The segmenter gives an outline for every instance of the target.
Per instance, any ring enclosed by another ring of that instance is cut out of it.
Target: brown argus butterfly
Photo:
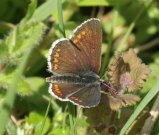
[[[102,35],[102,31],[99,19],[93,18],[84,22],[74,30],[74,34],[68,39],[62,38],[53,42],[52,46],[49,52],[48,61],[49,70],[53,75],[46,80],[50,82],[49,93],[57,98],[62,101],[69,101],[76,105],[86,108],[96,106],[99,104],[101,96],[100,90],[102,89],[100,87],[101,83],[100,78],[98,75],[100,69],[101,61],[101,51]]]

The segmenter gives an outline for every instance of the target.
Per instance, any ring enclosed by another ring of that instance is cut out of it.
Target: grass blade
[[[100,76],[103,76],[105,72],[106,67],[108,66],[110,54],[112,46],[113,41],[113,37],[116,23],[117,15],[118,17],[118,12],[116,11],[114,11],[112,22],[111,26],[111,30],[109,36],[108,47],[106,51],[105,55],[102,61],[103,61],[102,66],[101,64]]]
[[[47,107],[47,109],[45,115],[44,121],[42,123],[40,134],[41,135],[43,135],[43,131],[45,124],[48,114],[51,104],[52,96],[49,101],[49,103]]]
[[[77,134],[76,123],[76,108],[72,103],[68,103],[69,115],[70,129],[70,135],[76,135]]]
[[[19,66],[18,65],[18,69],[17,69],[15,78],[13,78],[13,80],[7,92],[3,103],[1,108],[0,109],[1,110],[0,115],[0,121],[1,119],[0,128],[0,135],[3,135],[4,134],[6,123],[7,125],[9,115],[13,106],[16,95],[16,91],[17,85],[24,70],[28,59],[30,55],[32,50],[33,50],[33,47],[30,47],[26,52],[26,54],[24,55],[22,60]]]
[[[76,125],[75,122],[76,124],[75,120],[76,122],[75,117],[75,112],[76,108],[73,104],[69,103],[68,102],[69,115],[70,129],[70,134],[72,135],[76,135],[77,134],[76,131]],[[62,8],[62,4],[61,0],[57,0],[58,15],[59,29],[63,37],[66,37],[65,32],[65,30],[63,20]]]
[[[64,25],[63,20],[62,8],[62,4],[61,0],[57,0],[57,5],[58,15],[59,29],[63,37],[66,37]]]
[[[136,24],[141,15],[149,8],[153,1],[154,0],[149,0],[144,8],[141,9],[137,15],[134,20],[129,27],[122,40],[118,46],[117,51],[122,51],[126,49],[126,45],[125,44],[128,38],[128,37],[132,31]]]
[[[52,15],[53,11],[57,8],[56,7],[55,1],[56,2],[55,0],[47,0],[47,1],[36,9],[30,20],[31,21],[43,21],[44,20],[51,15]]]
[[[121,130],[119,135],[124,135],[128,129],[140,113],[149,102],[158,94],[159,90],[159,82],[158,80],[152,89],[151,89],[140,103],[134,112],[124,126]]]

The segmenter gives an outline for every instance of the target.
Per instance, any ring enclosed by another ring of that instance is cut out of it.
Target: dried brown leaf
[[[133,92],[138,90],[142,87],[144,83],[151,71],[150,70],[143,62],[142,64],[142,60],[139,58],[137,56],[133,49],[129,49],[128,51],[120,53],[117,53],[113,59],[112,59],[111,63],[108,68],[108,73],[109,83],[111,87],[115,88],[118,93],[116,96],[117,97],[109,96],[109,100],[110,106],[112,110],[117,110],[123,106],[132,105],[136,104],[140,99],[139,97],[135,95],[127,94],[129,92]]]
[[[117,97],[109,96],[109,98],[110,108],[115,111],[116,111],[122,107],[125,106],[123,107],[130,106],[136,104],[136,102],[137,102],[141,99],[136,95],[128,94],[125,94],[121,95],[120,96],[118,95]]]
[[[151,71],[150,70],[144,63],[142,63],[141,59],[137,57],[136,53],[132,50],[134,49],[130,49],[126,52],[120,53],[116,54],[116,55],[113,59],[109,67],[108,68],[108,75],[110,83],[113,87],[119,91],[119,92],[123,90],[134,91],[138,90],[143,86],[144,82],[147,78]]]

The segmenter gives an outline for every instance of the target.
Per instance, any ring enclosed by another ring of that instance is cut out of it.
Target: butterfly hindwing
[[[100,85],[98,84],[88,84],[88,85],[78,91],[70,96],[69,95],[69,100],[74,103],[74,104],[79,105],[83,107],[89,108],[90,107],[97,106],[99,104],[101,95],[100,90]]]
[[[81,85],[83,84],[77,84],[63,83],[55,82],[57,83],[52,83],[50,84],[49,93],[56,96],[57,98],[61,100],[66,100],[67,102],[69,95],[70,95],[76,92],[80,89],[84,87],[84,86]]]
[[[86,85],[78,84],[74,84],[58,83],[53,83],[49,85],[51,86],[50,87],[49,92],[54,96],[60,100],[63,101],[70,101],[77,105],[79,105],[83,107],[90,107],[95,106],[99,103],[100,99],[100,86],[98,84],[94,85],[89,85],[91,84],[84,86]]]

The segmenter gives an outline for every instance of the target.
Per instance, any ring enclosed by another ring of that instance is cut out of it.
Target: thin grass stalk
[[[105,70],[109,63],[111,49],[112,49],[113,38],[114,32],[115,27],[118,14],[117,10],[116,12],[115,10],[113,16],[111,27],[111,28],[108,40],[108,47],[106,51],[104,52],[106,52],[102,61],[103,61],[100,72],[100,76],[103,76],[105,72]]]
[[[124,126],[121,130],[119,135],[124,135],[128,129],[133,123],[137,117],[146,106],[158,93],[159,91],[158,87],[159,89],[159,81],[157,81],[154,86],[153,88],[152,86],[152,88],[143,99],[137,107],[133,114],[132,114]]]
[[[76,121],[75,123],[76,119],[76,116],[75,111],[76,113],[76,108],[73,104],[69,103],[68,104],[69,115],[70,129],[70,134],[72,135],[76,135],[77,134],[76,129],[76,123],[75,125]],[[61,0],[57,0],[58,15],[59,29],[63,37],[66,37],[65,32],[65,30],[63,20],[62,8],[62,4]]]
[[[24,70],[27,63],[27,61],[33,49],[33,47],[30,47],[26,52],[22,59],[20,64],[18,66],[15,77],[14,77],[10,86],[9,87],[7,92],[3,103],[0,109],[1,113],[0,111],[0,135],[3,135],[5,131],[5,127],[8,121],[8,118],[12,108],[14,104],[15,96],[16,98],[16,93],[17,85],[20,79],[21,75],[22,75]]]
[[[154,0],[150,0],[146,2],[146,4],[147,2],[146,7],[142,8],[141,9],[137,15],[134,20],[129,27],[127,31],[121,41],[119,45],[118,46],[117,51],[122,51],[126,49],[126,45],[125,44],[129,36],[136,24],[141,15],[149,8],[153,1]]]
[[[51,104],[52,98],[52,96],[49,101],[49,103],[47,107],[47,109],[45,113],[44,121],[42,123],[41,129],[39,133],[41,135],[43,135],[43,132],[45,124],[48,114]]]

